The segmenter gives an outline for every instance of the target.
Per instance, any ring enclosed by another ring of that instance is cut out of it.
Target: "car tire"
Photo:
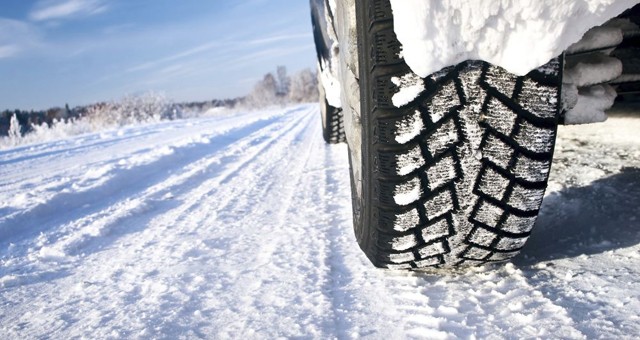
[[[401,57],[401,47],[395,36],[389,0],[356,1],[361,113],[361,145],[357,151],[350,144],[351,152],[360,152],[361,162],[351,161],[355,235],[360,246],[374,266],[395,269],[412,269],[430,267],[461,267],[508,260],[518,253],[529,236],[538,214],[548,180],[559,116],[562,61],[559,57],[524,76],[516,76],[486,62],[467,61],[422,78],[414,74]],[[393,97],[401,90],[397,84],[408,78],[423,86],[423,90],[411,102],[393,105]]]

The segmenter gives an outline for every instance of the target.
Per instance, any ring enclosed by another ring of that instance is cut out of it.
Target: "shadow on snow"
[[[544,199],[536,225],[526,246],[513,262],[518,265],[530,265],[540,262],[601,253],[607,251],[629,247],[640,243],[640,168],[623,168],[620,173],[594,181],[590,186],[568,188],[559,192],[550,194]]]

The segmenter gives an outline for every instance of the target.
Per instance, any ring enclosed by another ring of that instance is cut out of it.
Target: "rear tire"
[[[393,106],[392,99],[399,89],[393,81],[408,76],[417,79],[400,56],[400,45],[395,36],[389,0],[373,0],[356,2],[360,80],[362,137],[361,164],[352,161],[352,187],[354,206],[354,227],[359,245],[375,266],[397,269],[468,266],[510,259],[518,253],[526,241],[535,222],[547,183],[552,158],[559,112],[562,61],[559,57],[521,78],[484,62],[471,61],[447,68],[418,81],[423,83],[424,89],[414,100],[400,107]],[[361,166],[360,171],[354,171],[353,166]]]
[[[326,143],[331,144],[337,144],[345,142],[345,135],[343,114],[342,109],[331,106],[327,101],[324,88],[320,79],[318,79],[319,95],[322,122],[323,136]]]

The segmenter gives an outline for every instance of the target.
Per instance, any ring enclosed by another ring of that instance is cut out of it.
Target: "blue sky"
[[[266,72],[275,71],[276,65],[286,65],[290,73],[315,64],[308,0],[38,0],[1,0],[0,5],[0,109],[42,109],[67,103],[72,106],[119,98],[126,94],[133,94],[152,90],[162,92],[176,101],[203,100],[245,95]]]

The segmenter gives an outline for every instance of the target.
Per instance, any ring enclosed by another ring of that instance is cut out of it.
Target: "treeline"
[[[278,66],[275,74],[271,73],[264,75],[263,79],[256,84],[250,94],[243,99],[243,104],[249,107],[255,108],[259,108],[271,105],[294,103],[313,102],[318,101],[318,97],[317,76],[315,72],[307,68],[302,70],[291,76],[287,75],[287,70],[285,66]]]
[[[71,119],[75,119],[81,117],[87,113],[87,107],[78,107],[70,109],[67,103],[64,108],[56,107],[41,111],[34,111],[36,110],[27,111],[15,109],[16,110],[5,110],[0,113],[0,136],[8,136],[12,117],[14,116],[20,124],[20,131],[22,134],[30,132],[34,126],[40,126],[43,124],[50,126],[59,121],[67,121]]]
[[[238,98],[230,99],[180,103],[176,104],[168,100],[162,95],[152,92],[140,95],[127,96],[117,101],[99,103],[71,108],[66,104],[64,108],[56,107],[41,111],[5,110],[0,113],[0,137],[26,135],[37,130],[51,128],[55,125],[72,124],[79,121],[90,124],[92,130],[112,126],[123,126],[128,124],[167,119],[176,119],[196,116],[213,108],[241,109],[246,108],[257,109],[273,105],[284,105],[292,103],[314,102],[318,100],[317,74],[309,69],[304,69],[289,77],[286,67],[278,66],[275,73],[268,73],[258,82],[247,96]]]
[[[239,98],[223,99],[221,100],[217,99],[206,101],[198,101],[188,102],[177,104],[183,111],[198,112],[205,112],[210,109],[214,108],[218,108],[222,107],[232,109],[238,106],[242,102],[243,98]]]
[[[0,136],[4,137],[9,136],[13,125],[13,134],[25,135],[39,128],[47,127],[51,128],[54,124],[69,123],[80,120],[88,121],[95,125],[112,126],[122,126],[133,123],[138,123],[150,120],[177,119],[196,115],[209,109],[219,107],[234,108],[243,98],[180,103],[172,103],[161,95],[151,92],[145,94],[133,96],[126,96],[118,101],[108,102],[102,102],[85,106],[78,106],[70,109],[68,103],[64,108],[56,107],[40,111],[32,110],[28,111],[22,110],[5,110],[0,113]]]

